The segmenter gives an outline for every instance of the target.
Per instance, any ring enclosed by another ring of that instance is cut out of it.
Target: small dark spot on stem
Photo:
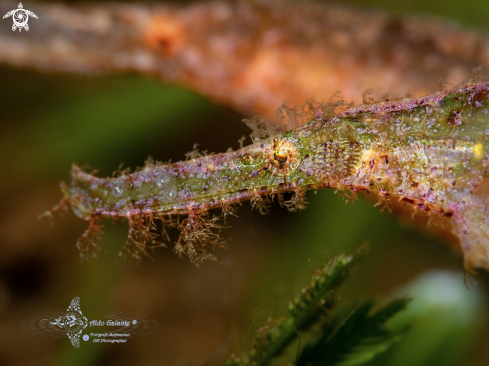
[[[414,205],[415,201],[406,197],[404,197],[403,196],[402,201],[407,202],[407,203],[412,204]]]
[[[457,110],[452,110],[451,109],[450,114],[447,120],[448,125],[453,126],[457,126],[462,125],[462,121],[460,118],[462,111],[463,110],[459,109]]]

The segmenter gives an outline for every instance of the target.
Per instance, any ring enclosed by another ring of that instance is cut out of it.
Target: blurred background
[[[206,262],[199,268],[176,256],[172,250],[173,245],[155,250],[152,259],[144,258],[141,264],[115,259],[125,240],[127,227],[105,222],[104,251],[95,262],[81,265],[75,243],[87,225],[72,214],[54,218],[54,225],[37,217],[60,200],[60,181],[68,182],[71,164],[90,165],[101,176],[110,176],[123,162],[125,167],[142,166],[149,155],[160,161],[180,161],[196,142],[201,150],[220,152],[239,147],[238,139],[251,133],[241,121],[245,117],[225,106],[217,105],[187,89],[167,85],[149,77],[130,74],[100,77],[43,73],[0,65],[0,365],[216,365],[231,353],[247,352],[251,349],[253,332],[270,317],[277,318],[286,314],[288,301],[308,282],[312,271],[334,255],[351,252],[367,240],[372,247],[342,291],[340,303],[369,296],[385,301],[394,296],[410,295],[415,299],[402,319],[413,322],[412,329],[401,342],[373,361],[371,365],[487,365],[489,357],[489,329],[487,319],[489,276],[483,271],[476,279],[477,285],[467,289],[463,283],[462,255],[446,242],[409,219],[401,219],[373,207],[374,202],[361,197],[352,205],[331,190],[308,193],[309,209],[298,213],[290,213],[274,204],[265,217],[245,203],[237,212],[239,217],[229,219],[223,235],[229,239],[230,249],[215,252],[220,262]],[[143,314],[158,321],[160,327],[151,333],[122,344],[95,344],[87,342],[77,349],[67,339],[55,340],[35,336],[20,329],[19,322],[33,314],[53,310],[65,310],[74,296],[80,296],[83,314],[91,319],[100,319],[109,312],[121,310]],[[367,2],[348,0],[353,5],[406,14],[440,17],[471,27],[485,28],[489,22],[489,5],[482,1],[371,1]],[[171,232],[173,243],[178,233]],[[2,25],[2,33],[10,28]]]

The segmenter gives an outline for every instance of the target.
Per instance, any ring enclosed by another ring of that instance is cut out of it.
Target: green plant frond
[[[382,308],[370,315],[374,300],[369,300],[360,304],[344,319],[340,322],[337,318],[327,325],[324,333],[317,342],[306,347],[302,353],[297,365],[334,365],[349,366],[360,365],[370,360],[379,353],[383,352],[407,330],[407,328],[396,331],[390,331],[385,327],[385,323],[399,312],[405,309],[410,300],[406,298],[394,300]],[[331,324],[340,324],[335,327]]]
[[[409,299],[401,299],[395,300],[378,310],[372,313],[373,300],[364,301],[358,305],[345,317],[338,315],[330,316],[334,303],[335,291],[349,275],[351,269],[365,253],[366,246],[362,246],[353,256],[341,255],[332,259],[320,269],[314,271],[310,284],[299,292],[293,301],[289,303],[289,317],[276,320],[270,320],[257,330],[254,343],[254,350],[241,358],[234,356],[227,362],[225,366],[263,366],[272,365],[275,358],[280,355],[302,334],[308,333],[309,337],[313,341],[306,345],[296,363],[297,366],[330,365],[337,365],[348,366],[359,365],[371,359],[377,354],[386,350],[406,329],[395,332],[387,329],[384,324],[392,317],[407,306]],[[313,326],[322,330],[318,337],[316,331],[310,331]]]

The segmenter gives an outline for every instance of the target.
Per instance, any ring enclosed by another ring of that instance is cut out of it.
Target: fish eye
[[[287,155],[280,153],[274,152],[274,160],[278,161],[280,164],[284,164],[287,160]]]
[[[289,165],[293,163],[297,155],[296,149],[294,145],[287,141],[279,140],[274,140],[271,146],[273,150],[273,155],[270,155],[270,159],[273,164],[280,169],[284,169]]]

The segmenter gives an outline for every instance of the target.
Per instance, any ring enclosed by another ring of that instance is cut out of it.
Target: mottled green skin
[[[177,213],[187,213],[187,209],[192,206],[194,210],[204,210],[221,206],[223,201],[227,204],[235,203],[275,192],[293,191],[298,187],[310,187],[314,185],[323,184],[326,178],[325,174],[319,175],[320,163],[312,161],[311,156],[320,156],[314,153],[322,134],[315,133],[309,134],[305,130],[292,133],[289,137],[278,137],[297,147],[297,161],[287,169],[279,169],[269,162],[274,153],[269,140],[257,143],[232,153],[220,154],[163,166],[150,166],[137,173],[109,179],[97,178],[83,172],[75,165],[72,172],[73,182],[70,187],[63,187],[64,193],[79,218],[88,219],[93,216],[125,216],[142,212]],[[331,173],[331,183],[340,175],[344,176],[349,172],[343,167],[337,172],[338,160],[335,166],[323,170]],[[337,145],[348,153],[344,147],[349,145],[342,143]],[[334,155],[341,157],[341,152]]]
[[[72,173],[72,185],[63,189],[68,200],[78,216],[86,220],[93,216],[125,216],[142,212],[177,213],[187,213],[189,206],[198,211],[221,206],[223,201],[228,204],[246,200],[275,192],[294,191],[297,187],[310,188],[323,185],[326,180],[332,184],[340,178],[348,176],[354,163],[358,158],[358,144],[351,150],[352,144],[344,141],[330,143],[326,152],[323,142],[329,134],[326,129],[317,129],[315,121],[304,128],[248,146],[235,152],[214,155],[168,165],[156,166],[148,166],[138,172],[117,178],[97,178],[83,172],[74,165]],[[287,156],[291,161],[283,167],[275,164],[273,144],[278,140],[286,142],[295,148],[295,153]]]
[[[370,104],[348,109],[329,119],[316,119],[297,129],[253,144],[237,151],[209,156],[168,165],[150,165],[135,173],[116,178],[98,178],[82,172],[78,167],[73,166],[71,186],[63,186],[65,198],[78,216],[86,220],[107,217],[127,217],[140,214],[185,214],[191,210],[198,212],[275,193],[332,187],[354,191],[369,190],[389,200],[396,197],[422,210],[452,218],[456,233],[461,239],[466,255],[472,243],[485,247],[485,238],[480,245],[480,237],[487,234],[484,215],[469,212],[475,208],[485,210],[485,196],[477,196],[477,190],[484,182],[487,172],[489,89],[488,83],[470,83],[446,92],[439,92],[430,96]],[[470,259],[468,265],[488,267],[489,261]],[[485,225],[483,231],[478,231],[475,239],[471,231],[473,225]],[[477,218],[478,223],[468,223],[472,216]]]

